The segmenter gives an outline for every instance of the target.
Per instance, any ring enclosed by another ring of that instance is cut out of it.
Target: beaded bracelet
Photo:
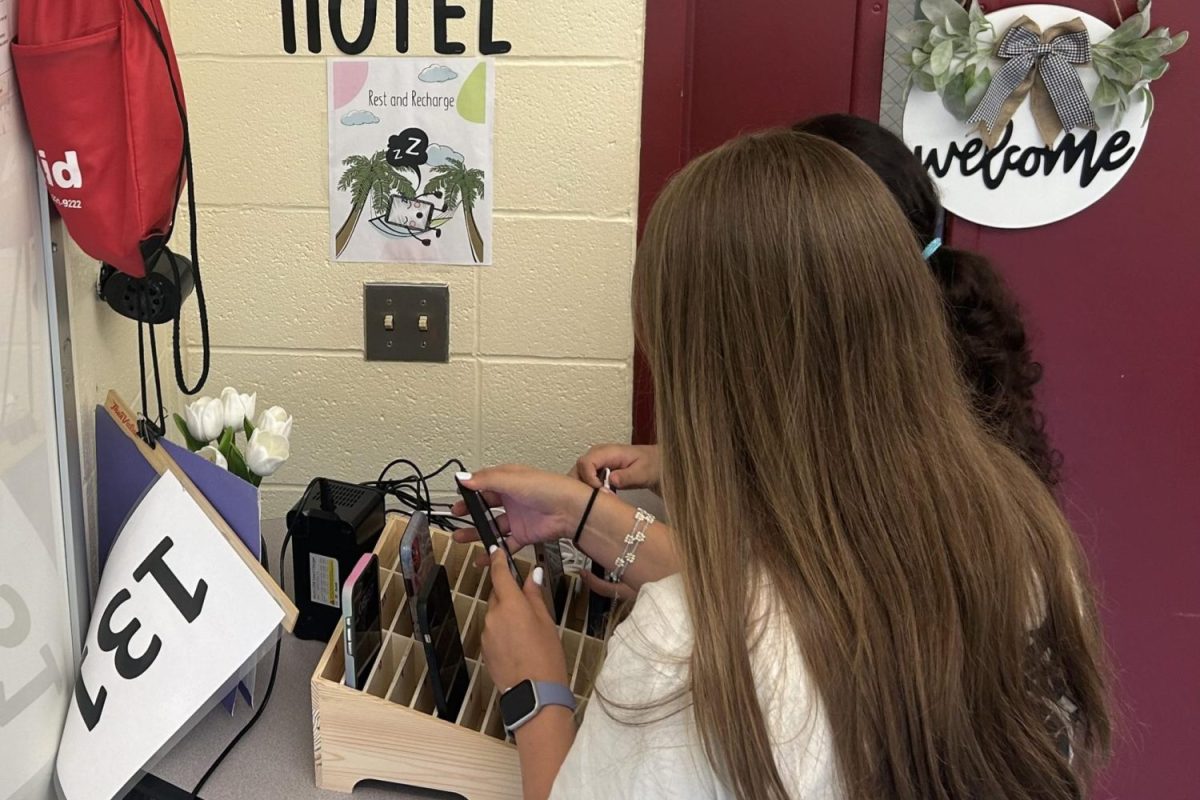
[[[636,559],[636,551],[638,547],[645,539],[646,532],[655,519],[654,515],[638,507],[635,513],[635,520],[632,530],[625,537],[625,547],[623,553],[615,560],[613,569],[608,577],[609,582],[621,583],[626,570]]]

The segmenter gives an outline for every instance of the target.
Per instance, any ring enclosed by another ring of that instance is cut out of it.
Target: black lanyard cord
[[[201,274],[201,267],[198,252],[197,216],[194,186],[194,171],[190,142],[190,133],[186,111],[163,35],[148,13],[140,0],[133,0],[152,33],[166,66],[182,131],[182,142],[181,167],[176,186],[176,212],[181,183],[185,173],[188,205],[190,251],[201,332],[202,365],[200,374],[194,386],[189,387],[183,372],[180,338],[180,322],[182,314],[182,304],[173,321],[173,357],[176,382],[180,390],[186,395],[194,395],[202,389],[210,375],[211,349],[207,310]],[[180,280],[179,270],[173,253],[166,251],[177,287]],[[174,218],[164,240],[164,248],[174,230]]]

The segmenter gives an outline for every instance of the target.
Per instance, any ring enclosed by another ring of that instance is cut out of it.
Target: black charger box
[[[295,598],[299,613],[294,633],[297,638],[328,641],[341,619],[341,595],[342,585],[362,555],[373,550],[385,526],[385,494],[376,488],[319,477],[310,483],[301,499],[287,514],[287,528],[291,537]]]

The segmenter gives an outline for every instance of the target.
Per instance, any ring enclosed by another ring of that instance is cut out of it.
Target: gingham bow
[[[1031,107],[1040,132],[1047,146],[1052,146],[1060,131],[1078,128],[1096,128],[1095,115],[1075,67],[1091,62],[1090,38],[1081,18],[1051,27],[1043,33],[1037,23],[1023,16],[1007,30],[996,50],[996,56],[1007,61],[993,79],[984,97],[968,121],[978,126],[988,148],[995,146],[1011,118],[1026,96],[1032,91]]]

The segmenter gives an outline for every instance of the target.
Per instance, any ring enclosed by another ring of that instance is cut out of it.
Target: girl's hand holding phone
[[[480,470],[475,473],[460,473],[455,477],[462,485],[482,493],[484,500],[489,507],[503,507],[506,512],[495,517],[499,534],[510,536],[509,549],[514,552],[527,545],[572,537],[592,493],[591,488],[572,478],[519,465],[507,465]],[[468,542],[479,539],[476,529],[470,527],[457,530],[454,534],[455,541]],[[456,517],[467,514],[466,502],[460,500],[451,508]]]
[[[526,580],[524,587],[519,586],[507,569],[504,552],[494,547],[490,555],[493,586],[482,636],[484,662],[495,685],[503,690],[512,687],[525,680],[545,681],[569,685],[565,656],[555,624],[543,600],[541,582],[545,580],[541,567],[535,568]]]

